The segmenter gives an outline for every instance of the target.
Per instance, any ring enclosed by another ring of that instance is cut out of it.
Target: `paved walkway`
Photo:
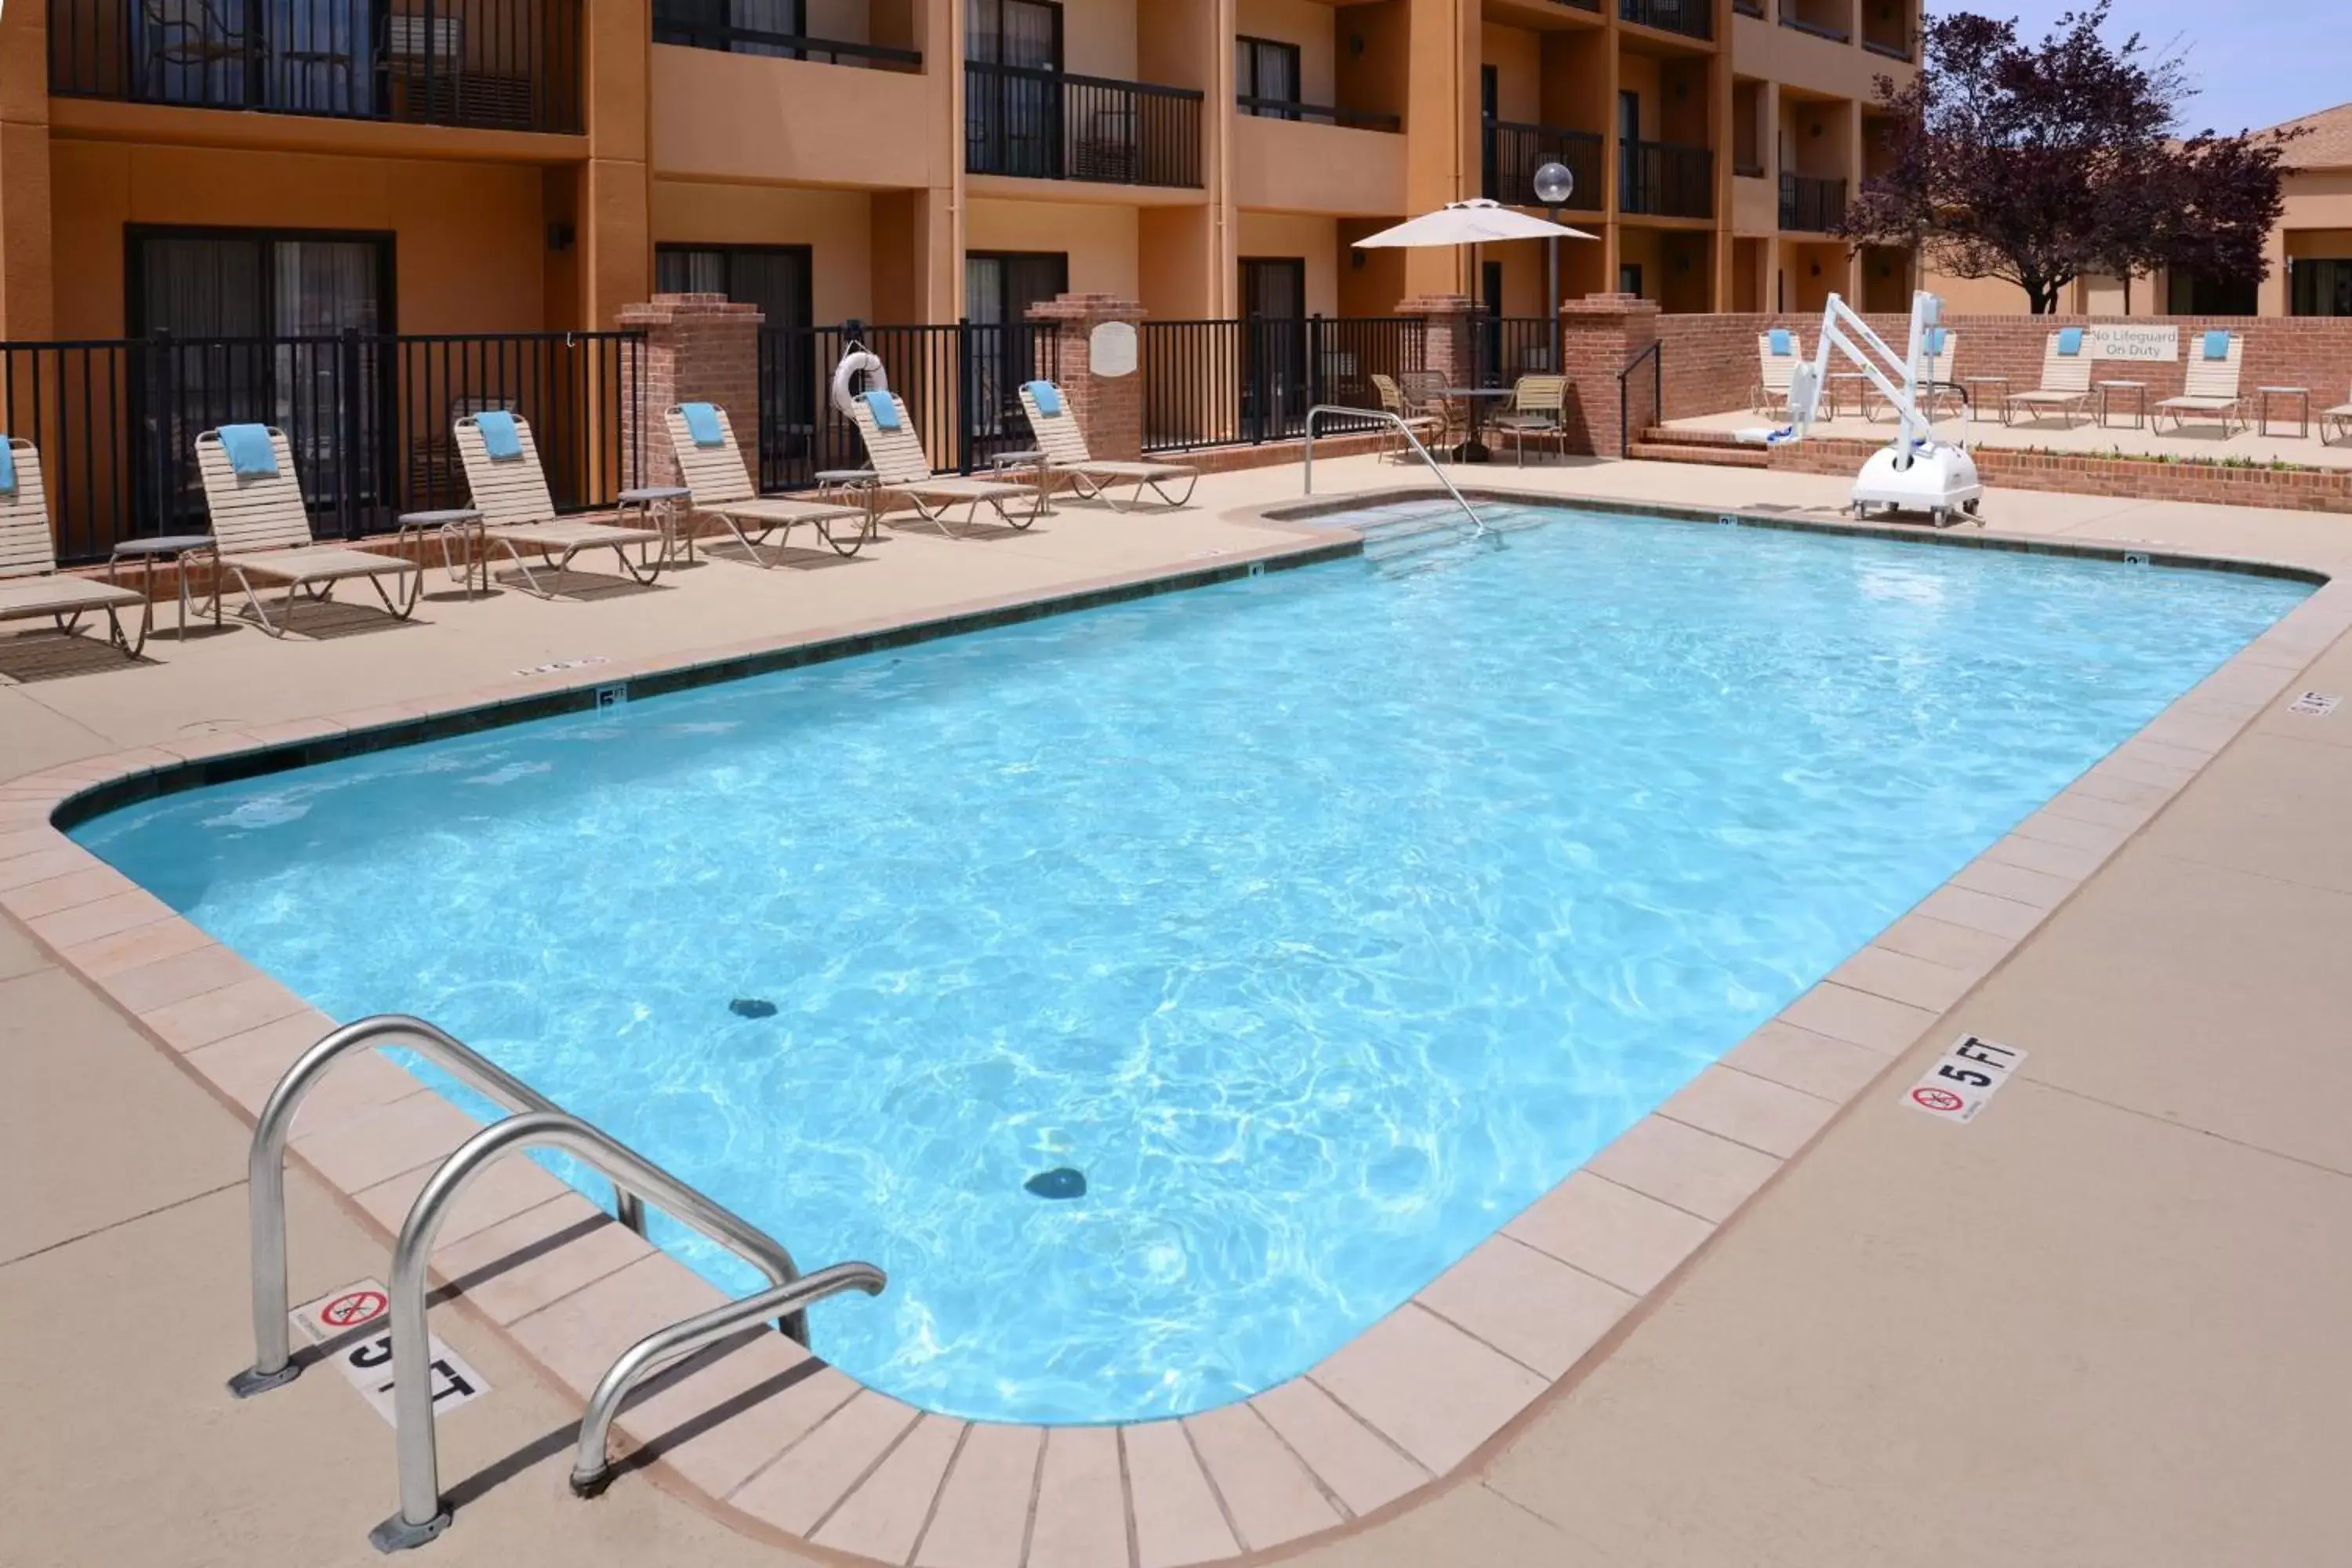
[[[2272,704],[2000,969],[1970,989],[1965,952],[1922,952],[1949,971],[1955,1007],[1634,1317],[1584,1376],[1531,1408],[1452,1486],[1398,1503],[1297,1557],[1311,1563],[2333,1564],[2345,1560],[2335,1480],[2352,1445],[2352,1359],[2340,1332],[2352,1286],[2352,1136],[2336,1108],[2352,1102],[2340,952],[2352,923],[2352,707],[2316,720]],[[364,1531],[393,1507],[390,1430],[329,1373],[240,1405],[220,1385],[246,1360],[243,1122],[142,1030],[0,915],[0,1046],[15,1079],[0,1107],[0,1325],[7,1563],[364,1563]],[[1041,592],[1248,551],[1265,535],[1215,510],[1297,494],[1295,469],[1213,479],[1185,518],[1108,518],[1074,510],[1029,538],[959,544],[900,534],[858,566],[761,575],[730,563],[681,574],[676,588],[596,604],[432,604],[426,626],[278,646],[248,630],[155,648],[155,665],[0,685],[0,778],[209,726],[257,734],[351,704],[356,684],[394,704],[472,689],[545,661],[600,656],[620,667],[846,618],[918,616],[978,596]],[[635,1473],[587,1505],[562,1487],[572,1406],[476,1320],[444,1310],[436,1325],[498,1388],[444,1424],[444,1477],[465,1506],[424,1562],[727,1564],[809,1560],[737,1534]],[[1996,493],[1987,516],[2010,529],[2352,565],[2352,529],[2338,519]],[[1500,484],[1709,506],[1835,507],[1841,481],[1671,466],[1601,464],[1493,472]],[[1953,1128],[1903,1110],[1897,1093],[1962,1028],[2030,1050],[2025,1070],[1973,1125]],[[298,1171],[292,1181],[296,1298],[383,1269],[383,1237]],[[1352,459],[1318,467],[1319,489],[1394,486],[1402,471]],[[2292,688],[2352,690],[2352,645],[2336,645]],[[0,643],[0,675],[47,672]]]

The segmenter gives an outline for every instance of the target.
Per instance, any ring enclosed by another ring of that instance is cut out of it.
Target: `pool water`
[[[2251,577],[1563,512],[1511,514],[1501,547],[1454,548],[1409,574],[1353,560],[163,798],[87,824],[80,840],[334,1016],[418,1013],[782,1238],[806,1268],[856,1257],[887,1268],[891,1289],[813,1313],[820,1353],[887,1393],[964,1417],[1076,1422],[1178,1415],[1239,1398],[1309,1367],[1412,1294],[1765,1020],[2298,601],[2305,587]],[[674,1226],[658,1238],[725,1286],[749,1288],[749,1268]],[[1084,1175],[1083,1197],[1043,1198],[1024,1184],[1065,1168]]]

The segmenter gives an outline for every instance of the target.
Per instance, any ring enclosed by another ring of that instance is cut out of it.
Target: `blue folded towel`
[[[878,429],[894,431],[899,429],[901,424],[896,401],[888,392],[877,390],[864,393],[864,398]]]
[[[1936,327],[1927,329],[1924,336],[1925,352],[1931,357],[1943,353],[1946,338],[1946,329]]]
[[[1769,334],[1769,353],[1775,356],[1786,356],[1794,353],[1791,333],[1787,329],[1772,329]]]
[[[694,402],[681,405],[680,411],[694,444],[698,447],[717,447],[725,446],[725,437],[716,408],[709,402]]]
[[[2210,361],[2226,361],[2229,355],[2231,334],[2225,331],[2209,331],[2203,334],[2202,353],[2204,359]]]
[[[234,473],[240,478],[278,478],[279,471],[268,429],[263,424],[226,424],[218,428],[219,438],[231,462]]]
[[[1028,383],[1025,389],[1030,393],[1041,414],[1050,417],[1059,416],[1063,412],[1063,403],[1058,388],[1052,383],[1041,380]]]
[[[493,460],[519,459],[523,454],[520,435],[513,414],[501,410],[490,410],[475,415],[477,427],[482,438],[487,456]]]
[[[0,493],[14,497],[18,488],[11,437],[0,433]]]
[[[2074,357],[2080,353],[2083,342],[2084,330],[2080,328],[2062,329],[2058,334],[2057,353],[2063,357]]]

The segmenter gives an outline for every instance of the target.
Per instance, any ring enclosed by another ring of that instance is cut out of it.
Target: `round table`
[[[401,514],[395,519],[398,530],[435,531],[440,539],[445,568],[452,576],[460,576],[460,563],[452,547],[454,542],[459,542],[462,554],[462,584],[468,601],[474,595],[475,564],[478,562],[484,593],[491,587],[490,563],[482,511],[466,507]],[[424,568],[421,539],[417,563],[420,574]]]
[[[634,509],[642,521],[649,521],[657,510],[660,521],[654,525],[663,535],[665,558],[674,557],[679,542],[678,502],[691,500],[691,489],[677,486],[638,487],[622,491],[615,497],[616,519]],[[686,560],[694,561],[694,542],[689,533],[686,540]]]
[[[1441,395],[1449,402],[1460,402],[1466,406],[1466,437],[1453,452],[1454,460],[1469,463],[1489,462],[1491,455],[1481,437],[1485,406],[1487,403],[1512,398],[1515,395],[1514,389],[1495,387],[1447,387],[1441,390]]]
[[[211,598],[214,624],[217,626],[223,623],[216,541],[211,533],[138,538],[117,541],[111,548],[108,570],[108,583],[119,585],[119,569],[126,560],[142,563],[142,588],[152,610],[153,570],[158,560],[169,560],[181,567],[177,573],[178,620],[175,637],[184,642],[192,602],[185,563],[192,557],[209,557],[215,562]]]

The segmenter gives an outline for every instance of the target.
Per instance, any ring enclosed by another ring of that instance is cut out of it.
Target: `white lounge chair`
[[[248,611],[265,632],[281,637],[290,629],[299,594],[327,603],[340,581],[364,577],[395,619],[405,620],[414,613],[423,584],[422,531],[406,529],[399,537],[417,552],[410,559],[340,545],[320,545],[313,539],[288,437],[281,428],[265,428],[276,471],[239,473],[220,428],[204,432],[194,441],[198,466],[221,571],[244,592]],[[283,584],[287,587],[280,622],[272,623],[255,584]],[[383,577],[408,576],[404,600],[384,591]]]
[[[1928,330],[1935,336],[1924,366],[1924,376],[1916,394],[1921,413],[1933,419],[1938,405],[1966,404],[1965,391],[1954,374],[1958,333],[1955,331],[1939,327]],[[1874,385],[1865,379],[1861,408],[1865,418],[1874,421],[1881,407],[1887,406]]]
[[[851,418],[859,431],[874,471],[877,490],[904,498],[922,520],[948,533],[947,514],[956,504],[966,504],[965,530],[976,524],[978,509],[986,504],[1012,529],[1026,529],[1043,510],[1043,471],[1034,484],[937,476],[930,468],[905,402],[894,394],[878,394],[896,413],[893,426],[884,427],[867,399],[873,393],[851,398]],[[1007,510],[1007,502],[1026,500],[1033,510],[1017,516]]]
[[[759,497],[724,409],[708,404],[720,440],[708,446],[697,440],[686,405],[674,405],[665,411],[666,425],[695,513],[719,518],[755,564],[772,566],[760,553],[772,533],[782,533],[780,548],[790,543],[790,529],[799,523],[812,526],[829,547],[844,557],[853,556],[875,535],[876,513],[872,507]]]
[[[668,531],[616,524],[587,517],[560,517],[544,478],[528,421],[510,415],[520,450],[506,457],[491,457],[478,413],[455,420],[454,434],[475,508],[482,513],[486,543],[504,550],[520,571],[528,592],[551,598],[554,591],[541,588],[522,552],[530,551],[557,574],[567,571],[573,557],[583,549],[611,548],[624,571],[636,583],[649,585],[674,557],[675,539]]]
[[[152,607],[144,594],[77,576],[58,575],[38,450],[28,439],[8,439],[15,474],[14,491],[0,492],[0,621],[50,617],[60,633],[73,634],[83,616],[96,610],[106,615],[110,643],[132,660],[139,658],[152,623]],[[135,605],[142,611],[136,638],[125,635],[119,615]]]
[[[2181,429],[2185,416],[2198,416],[2200,422],[2220,422],[2225,438],[2233,434],[2232,424],[2243,426],[2243,405],[2239,388],[2244,341],[2236,333],[2205,332],[2192,345],[2181,395],[2158,401],[2151,406],[2151,426],[2159,426],[2162,415],[2171,414],[2176,435]]]
[[[2093,357],[2081,328],[2053,331],[2047,339],[2040,387],[2030,391],[2010,393],[2003,398],[2002,423],[2011,423],[2014,410],[2023,407],[2040,418],[2039,410],[2046,408],[2058,410],[2071,429],[2074,413],[2079,410],[2087,414],[2092,393]]]
[[[1131,510],[1140,504],[1147,488],[1169,508],[1181,508],[1189,503],[1201,474],[1197,467],[1145,461],[1098,460],[1092,457],[1082,427],[1069,411],[1066,395],[1050,383],[1031,382],[1020,387],[1019,397],[1051,473],[1069,476],[1082,498],[1108,500],[1116,510]],[[1130,482],[1136,487],[1127,504],[1122,506],[1108,493],[1113,484]],[[1172,497],[1166,488],[1180,480],[1187,485],[1183,498]],[[1040,396],[1040,387],[1050,390],[1055,407],[1047,412]]]
[[[1751,402],[1753,412],[1768,416],[1777,410],[1786,415],[1793,370],[1805,357],[1801,337],[1793,331],[1758,334],[1759,376]],[[1774,340],[1777,334],[1780,339],[1780,346],[1776,350]]]

